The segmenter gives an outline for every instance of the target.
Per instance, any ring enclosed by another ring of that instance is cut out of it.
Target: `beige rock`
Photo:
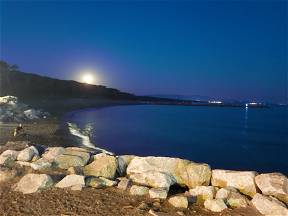
[[[188,208],[188,201],[187,197],[179,195],[175,196],[174,196],[170,198],[169,198],[168,202],[173,206],[177,208]]]
[[[149,191],[150,198],[155,199],[166,199],[168,194],[168,189],[166,188],[151,188]]]
[[[133,185],[130,189],[130,193],[131,195],[135,195],[142,196],[148,194],[149,190],[149,189],[148,187]]]
[[[253,206],[262,214],[266,216],[288,216],[288,211],[286,207],[282,204],[267,196],[257,193],[253,198],[251,202],[252,202]]]
[[[0,167],[0,183],[3,182],[9,181],[10,180],[17,176],[17,174],[18,174],[16,170],[12,170],[8,168],[4,167]]]
[[[193,189],[190,189],[189,192],[191,195],[196,196],[197,196],[197,200],[200,201],[198,200],[204,201],[208,199],[213,199],[215,197],[216,191],[215,187],[211,186],[197,186]]]
[[[8,156],[14,159],[15,160],[16,160],[19,153],[19,151],[11,150],[7,150],[3,152],[0,156],[1,157],[8,157]]]
[[[205,201],[204,204],[205,208],[210,210],[211,211],[216,212],[220,212],[227,208],[227,207],[225,203],[222,199],[217,199],[209,200],[209,199]]]
[[[13,166],[15,162],[15,158],[14,157],[10,155],[4,156],[1,155],[0,158],[0,165],[7,167],[11,167]]]
[[[71,185],[71,190],[76,191],[81,191],[82,190],[84,186],[82,185],[73,185],[72,187]]]
[[[125,178],[121,178],[119,184],[118,182],[117,188],[121,190],[129,190],[127,189],[131,186],[132,182],[130,179]]]
[[[120,177],[121,176],[125,176],[126,174],[126,170],[128,166],[132,159],[133,159],[137,156],[131,155],[122,155],[117,157],[118,164],[117,171]]]
[[[89,160],[90,158],[90,154],[84,151],[80,151],[72,149],[65,149],[65,152],[62,154],[57,156],[54,162],[55,162],[56,166],[62,169],[67,169],[71,167],[81,166],[85,166]]]
[[[209,185],[211,176],[211,170],[209,165],[196,163],[190,161],[177,158],[161,157],[154,157],[135,157],[129,164],[127,168],[127,174],[130,175],[137,173],[143,173],[153,171],[159,172],[167,174],[171,176],[175,179],[176,183],[183,186],[188,186],[189,188],[193,188],[199,185]]]
[[[280,173],[268,173],[266,174],[261,174],[255,177],[255,181],[257,185],[264,195],[271,195],[277,198],[282,201],[288,205],[288,178],[284,175]]]
[[[101,157],[97,158],[91,163],[84,167],[84,174],[87,176],[91,176],[102,177],[110,179],[114,179],[116,174],[117,166],[117,161],[115,157],[106,155],[106,156]]]
[[[16,161],[16,164],[20,165],[22,167],[31,167],[31,163],[30,162],[22,161]]]
[[[217,191],[216,194],[215,198],[218,199],[220,199],[227,200],[227,199],[231,192],[237,192],[237,189],[236,189],[232,187],[224,187],[226,188],[222,188]]]
[[[244,196],[237,192],[235,192],[231,191],[227,198],[227,203],[229,207],[233,208],[237,208],[242,207],[244,208],[248,206],[249,200]]]
[[[104,188],[106,187],[104,182],[103,180],[98,178],[99,177],[87,177],[85,181],[85,185],[88,187],[92,187],[97,189]]]
[[[30,147],[23,149],[25,150],[20,151],[17,157],[17,160],[20,161],[28,162],[32,160],[32,159],[35,155],[39,155],[39,153],[37,149],[33,146],[30,146]]]
[[[42,158],[46,159],[47,161],[52,162],[56,159],[56,157],[64,153],[65,152],[65,148],[61,147],[50,147],[42,154]]]
[[[19,182],[15,185],[15,189],[13,190],[21,192],[25,194],[33,193],[41,191],[50,187],[53,185],[53,181],[49,175],[43,174],[26,174],[25,176],[21,178]]]
[[[256,177],[256,172],[250,171],[241,171],[221,170],[213,170],[212,173],[212,177],[211,182],[213,186],[225,188],[225,187],[229,186],[237,188],[240,192],[249,196],[252,197],[256,194],[256,185],[254,181],[255,175]]]
[[[141,184],[141,185],[153,187],[158,188],[168,188],[175,183],[175,181],[173,177],[165,173],[160,172],[156,171],[147,171],[147,172],[131,174],[129,177],[131,180],[137,184]]]
[[[84,176],[78,175],[68,175],[66,176],[59,182],[54,186],[60,188],[64,188],[71,187],[77,185],[85,186],[85,180]]]

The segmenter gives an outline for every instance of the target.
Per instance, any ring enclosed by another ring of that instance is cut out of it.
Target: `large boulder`
[[[117,166],[117,161],[115,157],[113,156],[106,155],[104,156],[98,157],[91,163],[84,167],[84,174],[87,176],[91,176],[102,177],[110,179],[114,179],[116,174]]]
[[[15,157],[14,157],[11,155],[6,155],[2,156],[1,154],[0,159],[0,165],[7,167],[10,167],[14,165],[15,161]]]
[[[265,174],[261,174],[255,177],[255,181],[258,187],[262,192],[263,194],[267,195],[271,195],[286,203],[288,206],[288,178],[284,175],[280,173],[269,173]]]
[[[17,160],[20,161],[28,162],[32,160],[35,155],[39,156],[39,153],[36,147],[32,146],[31,146],[27,148],[26,148],[19,152],[18,157],[17,155]]]
[[[179,195],[176,196],[172,196],[174,197],[169,198],[168,202],[173,206],[177,208],[188,208],[188,203],[189,205],[187,197]]]
[[[59,182],[54,186],[60,188],[65,188],[75,186],[81,185],[79,186],[85,186],[85,177],[80,175],[68,175],[66,176]]]
[[[227,207],[225,203],[222,199],[212,199],[214,200],[207,199],[204,203],[204,207],[209,210],[215,212],[220,212],[226,209]]]
[[[202,200],[200,201],[204,201],[208,199],[213,199],[215,197],[216,191],[215,187],[211,186],[197,186],[193,189],[190,189],[189,192],[192,196],[196,196],[197,197],[197,201]]]
[[[254,181],[255,175],[256,177],[256,172],[250,171],[241,171],[221,170],[213,170],[212,173],[212,177],[211,182],[213,186],[219,187],[223,188],[229,186],[237,188],[240,192],[249,196],[252,197],[256,194],[257,191],[255,182]]]
[[[173,176],[168,175],[168,174],[156,171],[149,171],[147,172],[131,174],[129,177],[134,183],[146,186],[157,188],[168,188],[175,183]]]
[[[253,197],[252,202],[253,206],[262,214],[266,216],[288,216],[288,211],[284,204],[277,200],[267,196],[258,193]]]
[[[47,148],[45,152],[42,154],[42,158],[43,158],[48,161],[51,162],[53,162],[56,158],[58,156],[64,153],[65,152],[65,148],[61,147],[50,147],[48,148]]]
[[[52,164],[48,161],[46,161],[46,160],[42,158],[30,164],[31,167],[35,170],[43,170],[51,168]]]
[[[49,175],[45,174],[26,174],[25,176],[20,179],[20,180],[15,186],[14,190],[17,191],[27,194],[41,191],[50,187],[53,185],[53,181],[51,177]]]
[[[55,165],[60,168],[63,169],[67,169],[71,167],[80,166],[85,166],[88,162],[90,158],[90,153],[76,149],[72,149],[66,148],[63,154],[58,155],[54,161]]]
[[[129,164],[127,168],[127,174],[130,175],[137,173],[143,173],[151,171],[154,171],[168,174],[174,178],[177,184],[184,186],[188,186],[189,188],[193,188],[199,185],[209,185],[211,176],[211,170],[209,165],[196,163],[190,161],[177,158],[161,157],[155,157],[149,156],[151,157],[135,157]]]
[[[16,160],[19,153],[19,151],[11,150],[7,150],[3,152],[0,156],[1,157],[10,157],[14,159],[15,160]]]

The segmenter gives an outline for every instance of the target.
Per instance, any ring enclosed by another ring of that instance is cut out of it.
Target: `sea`
[[[201,163],[208,163],[214,169],[247,170],[253,170],[259,172],[281,172],[288,175],[288,107],[250,108],[240,107],[219,107],[197,106],[150,105],[123,105],[103,108],[92,108],[73,111],[66,114],[63,118],[63,122],[69,123],[73,134],[83,138],[83,143],[89,147],[94,146],[119,155],[129,154],[143,156],[162,156],[182,158]]]

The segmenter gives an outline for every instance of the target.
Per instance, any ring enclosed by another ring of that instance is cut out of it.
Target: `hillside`
[[[61,80],[42,76],[28,73],[21,72],[13,67],[2,61],[0,63],[0,96],[13,95],[23,99],[50,97],[80,98],[100,98],[126,100],[135,100],[136,98],[133,94],[125,93],[113,88],[107,88],[106,86],[98,85],[90,85],[70,80]]]

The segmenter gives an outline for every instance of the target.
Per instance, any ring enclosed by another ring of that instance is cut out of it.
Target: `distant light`
[[[94,76],[91,74],[84,74],[82,77],[82,81],[85,83],[89,84],[93,84],[94,82]]]
[[[246,109],[247,109],[249,104],[247,102],[245,105]]]
[[[218,104],[222,104],[224,102],[220,101],[208,101],[208,103]]]

